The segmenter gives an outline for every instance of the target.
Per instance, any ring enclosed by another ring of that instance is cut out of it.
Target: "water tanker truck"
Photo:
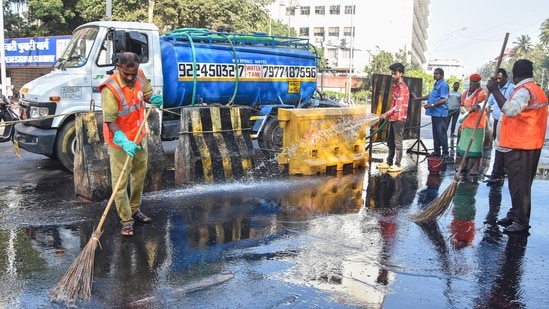
[[[178,112],[171,112],[186,106],[206,106],[210,104],[252,106],[257,113],[253,127],[260,146],[270,150],[279,147],[281,142],[280,129],[276,116],[278,108],[303,108],[313,106],[311,99],[317,88],[317,54],[306,39],[269,36],[265,34],[240,34],[188,28],[179,29],[161,36],[155,25],[145,23],[112,21],[98,21],[81,25],[74,30],[72,38],[50,72],[24,85],[20,91],[21,115],[26,121],[15,125],[15,137],[20,147],[30,152],[41,154],[58,159],[68,170],[72,171],[76,136],[75,113],[102,108],[98,87],[114,70],[117,57],[122,51],[132,51],[140,56],[140,67],[150,81],[155,92],[163,94],[164,101],[161,124],[161,137],[165,140],[177,138],[180,126]]]

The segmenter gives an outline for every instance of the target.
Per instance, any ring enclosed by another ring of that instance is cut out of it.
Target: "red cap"
[[[474,74],[471,74],[469,79],[471,80],[469,81],[480,81],[481,79],[481,78],[480,74],[476,73],[472,73]]]

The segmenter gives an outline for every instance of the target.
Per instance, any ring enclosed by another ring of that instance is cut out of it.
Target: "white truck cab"
[[[113,21],[97,21],[82,25],[75,29],[67,47],[50,72],[24,85],[20,91],[20,108],[22,119],[28,120],[15,126],[15,137],[20,147],[30,152],[57,158],[67,170],[72,171],[75,147],[75,113],[101,109],[101,96],[97,87],[114,72],[117,51],[132,51],[141,56],[140,66],[156,91],[161,91],[163,86],[161,57],[158,28],[154,25],[145,23]]]

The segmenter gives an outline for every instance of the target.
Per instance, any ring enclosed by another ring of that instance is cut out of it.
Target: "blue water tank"
[[[164,82],[163,94],[165,107],[176,107],[204,103],[235,104],[249,106],[273,104],[286,104],[297,105],[310,99],[317,87],[316,82],[317,76],[316,55],[310,51],[308,41],[304,39],[296,38],[267,36],[263,34],[240,34],[212,32],[204,29],[186,29],[177,30],[161,37],[162,66]]]

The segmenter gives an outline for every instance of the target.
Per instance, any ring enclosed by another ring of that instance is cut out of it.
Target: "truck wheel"
[[[258,143],[260,147],[264,152],[269,154],[278,153],[282,152],[283,142],[283,131],[279,124],[277,117],[269,117],[267,121],[262,130],[262,132],[258,138]]]
[[[72,173],[74,168],[74,160],[76,145],[76,132],[75,121],[71,120],[65,124],[58,134],[56,143],[55,148],[55,155],[57,159],[61,162],[65,169],[66,169]]]

